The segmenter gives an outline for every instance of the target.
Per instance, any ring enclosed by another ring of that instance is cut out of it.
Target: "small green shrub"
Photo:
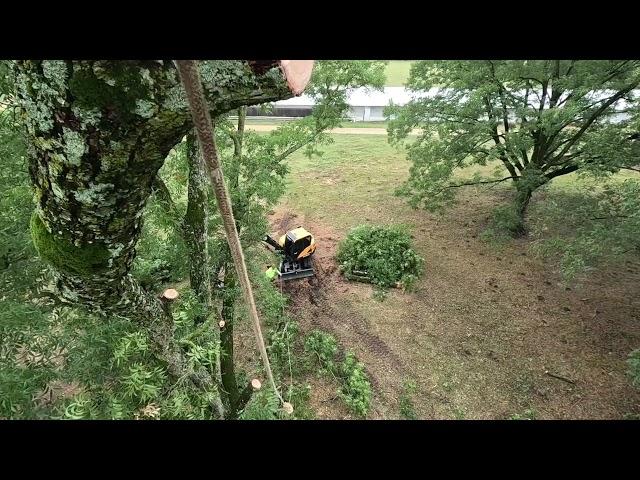
[[[338,349],[337,341],[332,335],[318,330],[314,330],[305,338],[304,347],[305,353],[310,354],[313,358],[319,364],[321,373],[330,374],[335,376],[337,372],[337,365],[335,359]]]
[[[365,371],[363,364],[359,362],[353,353],[349,352],[341,366],[341,376],[343,379],[343,383],[340,394],[347,405],[355,414],[361,417],[365,417],[369,411],[372,394],[371,386]]]
[[[293,419],[309,420],[315,418],[315,414],[313,410],[309,405],[310,394],[311,390],[311,385],[307,384],[294,384],[289,389],[287,398],[294,408]],[[289,416],[284,418],[290,418]]]
[[[281,410],[280,405],[280,400],[274,391],[270,388],[265,388],[252,395],[251,398],[239,416],[240,420],[275,420],[279,418]]]
[[[514,414],[509,417],[510,420],[535,420],[536,418],[536,414],[535,410],[532,409],[528,409],[523,412],[523,414]]]
[[[455,419],[458,420],[464,420],[466,417],[466,413],[464,409],[460,407],[454,407],[453,410],[453,414]]]
[[[417,417],[413,403],[410,397],[415,393],[417,386],[414,381],[409,381],[405,383],[402,393],[399,398],[400,414],[404,419],[413,420],[417,419]]]
[[[628,369],[628,373],[631,378],[631,382],[633,386],[640,389],[640,349],[635,349],[637,350],[632,351],[627,361]]]
[[[292,375],[298,373],[297,359],[294,356],[294,352],[295,342],[298,336],[299,330],[297,322],[290,320],[279,329],[271,329],[269,332],[269,340],[268,351],[274,370],[281,374],[288,375]]]
[[[371,386],[364,368],[363,364],[358,361],[354,353],[348,351],[343,362],[338,362],[336,358],[338,351],[338,345],[334,336],[318,330],[314,330],[306,337],[304,346],[305,352],[310,356],[312,362],[319,365],[321,373],[328,374],[334,377],[340,384],[339,395],[354,414],[365,418],[369,410],[372,394]]]
[[[371,226],[365,225],[354,228],[339,246],[337,257],[342,272],[348,277],[366,276],[370,282],[380,287],[391,287],[399,284],[404,288],[410,288],[422,273],[424,261],[412,248],[410,234],[401,226]]]

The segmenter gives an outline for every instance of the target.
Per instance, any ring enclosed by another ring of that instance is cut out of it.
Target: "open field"
[[[380,122],[383,126],[373,126],[374,122],[367,122],[368,125],[357,127],[356,124],[346,123],[339,128],[329,130],[330,133],[337,134],[376,135],[380,135],[387,136],[386,124],[384,122]],[[261,124],[253,124],[251,125],[247,125],[247,130],[252,130],[258,132],[269,132],[275,130],[279,125]],[[420,133],[420,129],[415,129],[411,134],[416,135]]]
[[[640,413],[640,393],[631,387],[625,375],[627,354],[640,344],[640,263],[629,261],[624,269],[597,271],[579,285],[566,287],[553,267],[532,255],[528,238],[512,241],[498,249],[480,240],[494,206],[507,201],[510,192],[504,184],[494,188],[471,188],[461,193],[459,203],[443,216],[412,210],[403,199],[393,196],[394,189],[406,178],[409,166],[402,152],[388,145],[384,136],[340,135],[322,157],[310,160],[297,153],[290,159],[289,191],[271,217],[273,233],[302,224],[317,236],[318,246],[316,257],[318,278],[285,284],[292,299],[291,311],[306,332],[316,327],[334,334],[344,347],[354,350],[366,366],[376,393],[370,418],[402,418],[400,405],[410,403],[418,418],[508,419],[523,416],[544,419],[592,418],[617,419],[631,413]],[[362,223],[382,224],[403,223],[411,227],[417,251],[426,259],[425,273],[413,294],[392,290],[384,301],[373,299],[371,286],[345,282],[338,273],[334,258],[336,246],[350,228]],[[335,388],[314,382],[312,403],[322,418],[350,418],[335,394]],[[544,195],[553,195],[577,180],[568,176],[552,185]],[[417,388],[409,395],[406,386],[413,382]]]
[[[290,118],[292,119],[261,117],[248,117],[245,123],[247,127],[261,126],[267,126],[271,128],[274,128],[282,124],[296,119]],[[387,129],[387,121],[363,121],[361,122],[345,121],[340,125],[340,128],[372,128]]]

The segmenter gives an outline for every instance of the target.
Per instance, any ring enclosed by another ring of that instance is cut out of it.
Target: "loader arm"
[[[274,239],[269,235],[265,235],[263,241],[267,243],[273,247],[278,251],[282,251],[284,250],[282,246]]]

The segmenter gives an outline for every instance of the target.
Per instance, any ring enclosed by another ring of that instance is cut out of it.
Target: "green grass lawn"
[[[385,135],[334,135],[332,144],[322,147],[323,155],[309,159],[300,152],[293,154],[288,161],[291,171],[288,177],[289,186],[287,202],[297,211],[304,214],[330,219],[335,226],[346,229],[363,222],[365,218],[376,218],[385,217],[384,221],[393,222],[396,211],[388,216],[378,207],[391,201],[402,211],[408,214],[411,210],[404,200],[393,196],[393,190],[406,179],[410,163],[406,160],[404,151],[389,145]]]
[[[413,61],[399,60],[391,60],[388,64],[386,70],[386,86],[403,86],[407,80],[409,76],[409,72]]]
[[[363,121],[357,122],[345,121],[339,126],[342,128],[387,128],[387,121]]]
[[[290,202],[306,214],[322,212],[343,228],[351,227],[365,216],[378,217],[387,215],[376,212],[379,205],[391,202],[396,206],[396,212],[384,220],[393,222],[398,211],[408,214],[410,210],[405,200],[395,197],[392,192],[408,177],[410,164],[403,149],[389,146],[386,135],[334,135],[332,144],[322,147],[323,155],[309,160],[299,151],[289,158],[290,171]],[[592,178],[573,173],[554,179],[549,185],[548,192],[574,191],[581,188],[599,188],[599,182]],[[467,181],[477,174],[485,178],[500,178],[507,175],[499,161],[482,166],[476,165],[455,172],[454,181]],[[467,187],[462,190],[495,192],[511,189],[509,181],[490,186]],[[635,178],[633,172],[622,172],[613,176],[612,180],[621,181],[627,178]],[[344,209],[348,203],[353,209]],[[349,124],[343,126],[353,127],[358,124]]]

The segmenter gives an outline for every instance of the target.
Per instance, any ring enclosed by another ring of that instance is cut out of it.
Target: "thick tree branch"
[[[500,159],[505,167],[509,172],[511,176],[510,178],[517,179],[518,177],[516,170],[513,164],[510,163],[507,157],[503,146],[500,141],[500,138],[498,134],[497,123],[493,114],[490,102],[487,97],[483,97],[484,102],[486,111],[492,124],[492,137],[497,147],[501,150]]]
[[[576,134],[570,137],[562,151],[551,160],[554,161],[559,158],[562,158],[566,153],[582,136],[591,125],[606,109],[636,87],[640,82],[640,81],[636,81],[619,91],[602,104],[588,119],[581,127]]]
[[[234,157],[239,158],[242,154],[242,150],[244,135],[246,116],[247,106],[243,106],[238,109],[237,130],[234,139]]]
[[[177,61],[178,68],[182,82],[186,92],[201,151],[207,167],[222,219],[228,243],[246,304],[249,310],[258,346],[268,378],[273,389],[283,403],[285,403],[278,391],[271,369],[266,349],[252,288],[250,283],[242,249],[236,228],[232,207],[218,158],[216,145],[208,110],[205,104],[199,72],[194,61]]]
[[[558,170],[556,170],[545,175],[545,177],[549,180],[550,180],[559,176],[565,175],[572,172],[576,171],[579,167],[576,165],[571,165],[565,167]]]
[[[489,59],[490,68],[492,77],[497,86],[502,108],[502,112],[503,126],[506,134],[509,132],[509,127],[507,107],[506,102],[503,95],[506,90],[503,85],[496,76],[495,67],[492,61]]]
[[[439,191],[443,191],[446,189],[453,188],[457,188],[467,186],[471,186],[487,184],[493,184],[516,178],[516,177],[509,176],[500,179],[483,181],[468,182],[457,184],[451,184],[444,187]]]

